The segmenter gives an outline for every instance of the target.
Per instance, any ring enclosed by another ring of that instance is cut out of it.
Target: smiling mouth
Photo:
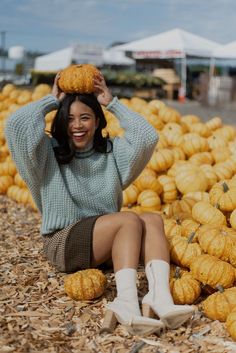
[[[86,132],[77,132],[79,133],[74,133],[72,134],[72,138],[76,141],[80,141],[81,140],[86,136]]]

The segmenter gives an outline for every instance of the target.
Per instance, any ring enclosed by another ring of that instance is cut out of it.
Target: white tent
[[[135,65],[135,60],[127,57],[123,51],[119,51],[115,49],[111,48],[112,49],[108,49],[103,52],[103,64],[114,65],[130,66]]]
[[[210,64],[209,74],[210,78],[209,89],[208,95],[210,103],[215,104],[218,98],[222,84],[228,88],[228,92],[223,92],[226,96],[226,94],[230,95],[230,90],[233,84],[232,78],[228,76],[223,77],[219,76],[214,77],[214,73],[217,60],[220,66],[224,66],[232,64],[233,60],[235,66],[236,54],[236,40],[225,45],[220,45],[213,51]]]
[[[212,58],[213,57],[217,59],[236,59],[236,40],[225,45],[221,45],[214,50],[212,54]]]
[[[236,60],[236,40],[225,45],[219,45],[212,53],[210,67],[209,74],[210,72],[210,79],[214,76],[215,63],[217,59],[222,60],[226,63],[226,61],[232,60]]]
[[[193,57],[210,58],[214,49],[218,47],[219,43],[214,42],[207,39],[177,28],[160,34],[131,42],[115,47],[118,50],[122,50],[126,52],[132,52],[132,57],[136,59],[147,58],[157,58],[161,59],[180,58],[182,63],[181,68],[181,83],[183,91],[186,92],[186,58],[190,56]]]
[[[101,66],[103,61],[102,57],[104,49],[102,45],[96,44],[84,44],[76,44],[64,49],[53,52],[49,54],[44,55],[37,57],[35,61],[34,68],[37,71],[58,71],[68,66],[74,62],[83,64],[84,63],[89,63],[97,66]]]
[[[49,54],[40,56],[35,59],[34,69],[37,71],[58,71],[70,65],[72,60],[73,54],[73,47],[69,47],[67,48],[53,52]]]
[[[130,66],[135,65],[135,60],[127,57],[123,51],[119,51],[112,48],[105,50],[102,46],[96,45],[83,44],[79,44],[67,48],[44,55],[37,57],[35,61],[34,68],[37,71],[58,71],[70,65],[74,61],[80,63],[89,63],[93,64],[97,66],[101,66],[102,64]]]

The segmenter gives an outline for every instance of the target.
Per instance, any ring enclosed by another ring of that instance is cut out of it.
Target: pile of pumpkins
[[[8,116],[24,105],[41,98],[51,92],[51,87],[45,84],[41,84],[35,87],[32,91],[24,89],[24,90],[17,89],[13,84],[6,84],[0,92],[0,194],[7,194],[8,197],[19,203],[22,203],[31,207],[35,210],[37,209],[30,193],[25,183],[18,172],[10,154],[4,134],[4,129]]]
[[[220,117],[213,117],[204,123],[197,115],[189,115],[181,116],[178,111],[166,105],[161,101],[156,99],[149,102],[137,97],[129,99],[121,99],[122,103],[139,113],[158,131],[159,139],[156,148],[148,164],[139,176],[123,193],[123,204],[122,211],[132,211],[137,213],[150,212],[161,214],[170,248],[171,264],[170,286],[175,303],[180,304],[191,304],[200,301],[202,293],[206,298],[200,304],[201,309],[208,318],[225,322],[231,336],[236,339],[236,263],[236,127],[223,124]],[[17,172],[14,163],[11,159],[4,135],[4,126],[9,115],[21,106],[42,97],[50,92],[51,88],[44,84],[39,85],[32,91],[25,90],[21,91],[9,83],[0,91],[0,194],[6,194],[15,201],[30,205],[36,210],[34,203],[25,183]],[[111,137],[122,136],[124,132],[117,118],[109,112],[104,110],[107,122],[107,126],[102,133]],[[56,111],[52,111],[45,116],[46,124],[45,133],[49,134],[50,126]]]

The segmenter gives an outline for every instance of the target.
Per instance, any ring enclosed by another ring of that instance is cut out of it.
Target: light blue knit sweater
[[[58,107],[58,100],[52,95],[47,95],[41,99],[22,107],[9,117],[6,124],[5,133],[10,152],[19,172],[31,191],[33,198],[42,216],[41,233],[46,234],[69,225],[82,218],[95,215],[118,212],[122,205],[122,191],[138,176],[149,160],[158,141],[158,137],[154,128],[142,117],[125,106],[115,97],[106,108],[119,119],[121,125],[126,131],[123,137],[117,137],[113,139],[113,152],[105,154],[95,152],[87,158],[74,158],[69,164],[59,165],[55,158],[52,144],[53,140],[44,132],[45,126],[45,115]]]

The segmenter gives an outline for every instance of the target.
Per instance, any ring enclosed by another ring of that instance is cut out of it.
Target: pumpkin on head
[[[94,92],[94,77],[100,74],[98,69],[94,66],[90,64],[81,64],[79,65],[71,65],[60,72],[60,77],[58,81],[59,88],[66,93],[84,93],[88,94]]]

